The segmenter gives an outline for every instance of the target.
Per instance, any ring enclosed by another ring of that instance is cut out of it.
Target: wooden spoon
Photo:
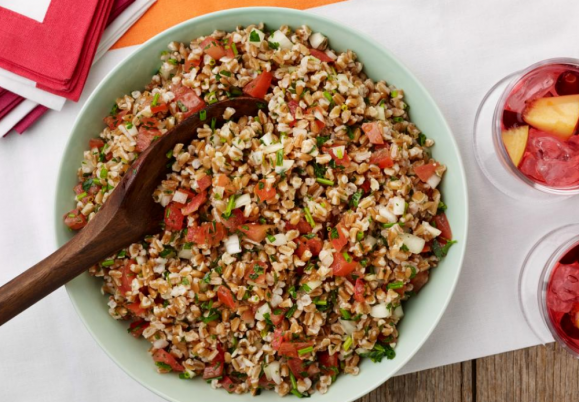
[[[67,243],[51,255],[0,288],[0,326],[38,301],[91,267],[107,258],[119,250],[141,240],[146,235],[160,232],[160,223],[163,217],[163,207],[152,199],[153,193],[167,172],[167,153],[178,143],[188,144],[195,136],[198,128],[216,119],[216,124],[223,124],[223,112],[229,107],[234,108],[236,117],[257,115],[258,109],[267,107],[265,102],[255,98],[242,97],[234,99],[218,102],[205,108],[205,117],[202,121],[198,113],[190,116],[145,150],[130,167],[103,207],[87,225]]]

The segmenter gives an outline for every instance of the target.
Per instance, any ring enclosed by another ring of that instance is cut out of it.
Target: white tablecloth
[[[512,0],[463,1],[455,0],[352,0],[347,2],[312,10],[365,32],[397,54],[429,89],[449,121],[461,149],[466,166],[471,199],[470,236],[463,273],[450,306],[434,333],[411,362],[403,369],[404,373],[452,363],[533,345],[538,342],[528,329],[517,305],[516,286],[520,265],[530,246],[548,230],[579,219],[575,198],[540,207],[522,204],[503,196],[484,179],[475,162],[471,144],[473,120],[479,102],[489,87],[506,74],[546,58],[561,56],[578,57],[579,3],[575,0]],[[156,396],[130,379],[97,347],[75,314],[62,288],[0,329],[0,401],[161,401]],[[78,104],[67,103],[61,113],[48,113],[38,125],[21,137],[13,134],[0,142],[0,285],[54,251],[53,204],[58,166],[71,125],[86,96],[98,82],[130,49],[111,51],[95,67],[89,78],[85,94]]]

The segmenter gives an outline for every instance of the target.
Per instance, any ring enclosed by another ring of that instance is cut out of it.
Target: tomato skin
[[[302,375],[308,373],[308,366],[305,365],[303,361],[298,358],[289,358],[287,362],[290,369],[292,373],[296,379],[302,379],[306,376]]]
[[[221,285],[218,289],[217,294],[219,301],[224,305],[230,308],[230,309],[234,309],[236,306],[236,302],[232,293],[230,289],[225,286]]]
[[[121,284],[118,290],[124,295],[132,289],[132,281],[136,276],[136,274],[130,270],[131,265],[135,264],[135,260],[128,260],[122,269]]]
[[[187,59],[184,64],[183,69],[184,73],[189,73],[194,67],[198,67],[201,63],[201,60],[199,59],[194,60],[190,59]]]
[[[366,179],[363,184],[359,186],[363,191],[365,195],[371,193],[371,185],[370,180]]]
[[[381,169],[393,167],[394,163],[390,156],[390,152],[388,148],[383,148],[373,153],[369,161],[370,164],[378,165]]]
[[[203,191],[210,187],[212,183],[211,177],[207,175],[205,176],[204,176],[200,179],[197,180],[197,184],[199,188],[200,191]]]
[[[424,285],[428,282],[429,278],[429,271],[421,271],[410,281],[413,285],[413,291],[417,293],[421,290]]]
[[[278,351],[280,347],[284,341],[284,333],[282,329],[280,328],[275,328],[272,343],[272,348],[277,351]]]
[[[222,376],[224,369],[224,352],[220,345],[218,347],[218,353],[209,366],[205,367],[203,375],[203,379],[206,380],[211,379]]]
[[[293,225],[287,221],[285,227],[286,231],[293,230],[297,230],[303,235],[311,233],[312,229],[311,225],[303,218],[301,218],[297,225]]]
[[[140,319],[136,321],[135,321],[130,324],[128,332],[129,332],[133,337],[138,338],[143,334],[144,330],[150,326],[150,323],[144,320]]]
[[[207,54],[214,59],[218,60],[225,56],[226,56],[226,52],[224,48],[216,39],[211,36],[207,36],[202,42],[200,46],[205,54]]]
[[[338,234],[338,238],[336,239],[332,238],[332,232],[330,232],[330,236],[332,245],[337,252],[340,252],[347,243],[348,245],[348,239],[346,235],[345,235],[343,231],[345,230],[342,224],[340,223],[336,226],[336,230]]]
[[[91,150],[96,148],[100,150],[105,144],[103,140],[99,138],[91,138],[89,141],[89,147]]]
[[[165,216],[164,220],[166,229],[176,231],[183,229],[184,221],[184,216],[182,212],[183,204],[178,203],[174,202],[170,202],[167,206],[165,210]]]
[[[332,158],[335,162],[336,165],[341,166],[347,167],[351,165],[351,160],[346,150],[344,150],[343,157],[340,159],[334,152],[334,148],[330,148],[329,153]]]
[[[184,367],[178,363],[175,357],[166,351],[162,349],[157,349],[153,355],[154,361],[166,364],[170,366],[173,371],[180,372],[184,372]]]
[[[256,242],[260,242],[264,240],[269,230],[275,227],[274,225],[268,225],[252,223],[247,224],[238,226],[238,230],[242,232],[250,239]]]
[[[224,196],[228,196],[235,192],[235,190],[234,186],[229,178],[229,177],[224,174],[220,174],[214,179],[215,183],[214,182],[214,187],[220,187],[224,188]]]
[[[320,60],[320,61],[330,63],[335,61],[324,52],[313,48],[308,50],[310,50],[310,55]]]
[[[430,177],[435,173],[436,168],[439,164],[434,162],[435,163],[431,163],[420,166],[414,168],[414,171],[421,181],[426,182],[427,182]]]
[[[137,136],[137,143],[135,149],[136,152],[142,152],[148,148],[151,144],[154,141],[155,137],[161,137],[162,135],[158,129],[154,128],[145,128],[144,126],[140,126]]]
[[[188,204],[181,210],[182,214],[186,216],[191,214],[197,211],[207,200],[207,191],[203,191],[198,194],[194,196]]]
[[[368,138],[372,144],[385,144],[382,135],[382,128],[379,122],[373,122],[371,123],[365,123],[362,125],[362,129],[366,134]]]
[[[126,308],[131,311],[134,315],[139,316],[143,315],[143,314],[147,313],[147,309],[145,309],[141,307],[139,302],[134,302],[136,303],[133,303],[126,305]]]
[[[446,240],[452,240],[452,231],[450,225],[444,212],[438,214],[434,217],[434,221],[436,225],[436,226],[441,232],[440,237],[444,238]]]
[[[339,369],[339,362],[337,352],[331,355],[327,352],[322,352],[318,354],[318,360],[321,367],[321,371],[324,375],[328,375],[332,376],[338,373]]]
[[[268,380],[265,374],[261,376],[259,380],[259,386],[267,390],[273,390],[275,387],[276,383],[272,380]]]
[[[264,99],[267,92],[270,86],[273,76],[270,72],[264,71],[258,76],[243,87],[243,92],[249,96],[257,98]]]
[[[205,102],[199,97],[193,89],[181,85],[177,86],[173,86],[172,90],[175,95],[175,102],[177,105],[177,109],[182,112],[183,118],[188,117],[197,112],[205,108],[206,106]],[[182,110],[182,107],[186,108],[186,110]]]
[[[226,219],[222,217],[222,222],[224,226],[231,230],[235,230],[236,229],[245,222],[245,218],[240,208],[233,210],[230,217]]]
[[[270,315],[270,318],[272,322],[276,327],[280,325],[283,322],[286,311],[286,309],[280,309],[281,311],[279,315],[274,314],[274,311],[277,309],[273,309]]]
[[[201,224],[201,226],[191,227],[188,228],[188,232],[186,238],[186,240],[194,243],[200,246],[203,245],[214,246],[219,244],[226,236],[226,231],[224,226],[219,222],[215,222],[215,224],[211,222],[206,222]]]
[[[267,201],[275,198],[277,192],[275,188],[269,183],[264,179],[262,179],[255,185],[254,190],[255,195],[258,197],[260,201]],[[262,187],[264,188],[259,188]]]
[[[163,113],[168,111],[169,109],[167,104],[165,103],[161,103],[163,104],[159,104],[156,106],[151,106],[151,112],[154,114],[159,113]]]
[[[123,121],[123,117],[129,112],[125,111],[120,111],[122,112],[118,112],[115,116],[108,116],[103,119],[104,121],[110,129],[114,129],[118,127]]]
[[[355,288],[354,299],[359,302],[364,302],[365,300],[365,283],[363,279],[361,278],[357,278],[355,284]]]
[[[231,394],[234,390],[235,386],[234,382],[228,376],[224,376],[222,380],[219,382],[223,388],[224,389],[229,393]]]
[[[278,353],[283,356],[295,358],[300,359],[298,351],[308,347],[313,346],[313,342],[289,342],[284,340],[281,344],[278,350]]]
[[[245,279],[247,281],[251,281],[257,284],[265,284],[266,280],[266,272],[268,267],[267,264],[261,261],[255,261],[251,267],[246,268]],[[255,277],[257,273],[255,269],[256,264],[263,269],[263,273]],[[258,307],[255,305],[255,309]],[[255,310],[254,314],[255,316]]]
[[[358,264],[356,261],[352,260],[351,262],[347,262],[342,253],[336,252],[334,255],[334,260],[331,267],[335,276],[346,276],[358,268]]]
[[[311,238],[313,239],[308,239],[304,237],[297,238],[298,246],[296,250],[296,255],[301,258],[305,252],[305,251],[309,250],[313,257],[317,257],[320,253],[322,249],[323,245],[322,240],[317,237]]]
[[[81,213],[79,209],[73,209],[64,215],[63,219],[66,226],[73,230],[79,230],[86,226],[87,220],[85,216]]]

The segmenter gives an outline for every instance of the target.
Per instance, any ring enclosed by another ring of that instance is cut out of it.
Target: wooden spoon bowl
[[[266,108],[266,103],[258,99],[246,97],[218,102],[206,108],[204,119],[197,113],[189,117],[175,127],[144,151],[130,167],[103,207],[87,225],[67,243],[51,255],[0,288],[0,326],[38,301],[91,267],[123,248],[142,239],[146,235],[159,233],[164,208],[153,200],[153,193],[167,171],[167,154],[178,142],[187,144],[196,136],[197,129],[215,119],[218,126],[224,122],[223,115],[226,109],[230,107],[236,110],[235,116],[255,116],[259,109]]]

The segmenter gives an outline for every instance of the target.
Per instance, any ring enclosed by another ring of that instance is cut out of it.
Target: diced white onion
[[[162,194],[162,196],[160,198],[160,204],[164,207],[165,207],[171,202],[172,196],[169,194]]]
[[[279,142],[279,143],[272,144],[263,148],[262,149],[263,153],[265,154],[274,153],[284,148],[284,147],[283,143]]]
[[[345,150],[345,146],[340,146],[332,148],[333,154],[334,155],[339,159],[342,159],[344,156]]]
[[[391,199],[390,202],[392,205],[392,211],[394,214],[399,216],[404,214],[405,208],[405,201],[402,197],[396,196]]]
[[[271,133],[268,133],[261,137],[261,141],[267,146],[271,145],[273,142],[273,138]]]
[[[287,171],[292,167],[295,162],[294,160],[283,160],[283,162],[282,166],[277,166],[275,167],[275,171],[277,174],[281,174]]]
[[[255,151],[251,153],[251,158],[255,165],[261,165],[263,162],[263,153],[260,151]]]
[[[271,316],[271,311],[270,307],[268,303],[265,303],[257,309],[255,316],[256,319],[260,321],[263,321],[264,319],[264,315],[266,314],[270,314]]]
[[[382,303],[372,306],[371,310],[370,315],[375,318],[387,318],[391,316],[391,312],[390,311],[385,303]]]
[[[354,322],[346,320],[339,319],[339,321],[346,334],[350,336],[354,333],[353,332],[357,330],[357,328]]]
[[[280,233],[273,236],[275,239],[273,242],[268,239],[270,238],[267,238],[267,243],[272,245],[275,246],[281,246],[287,244],[287,238],[285,234],[281,233]]]
[[[317,49],[328,40],[327,39],[322,33],[316,32],[310,36],[309,41],[312,47],[312,48]]]
[[[180,191],[176,191],[173,196],[172,201],[175,202],[183,204],[185,204],[187,200],[188,195],[185,193]]]
[[[178,253],[178,257],[184,259],[190,259],[193,257],[193,253],[191,249],[183,249]]]
[[[426,231],[427,231],[435,237],[439,236],[442,232],[439,229],[432,226],[427,222],[423,222],[422,225]]]
[[[325,54],[333,60],[336,60],[337,59],[337,55],[331,50],[327,50],[326,49]]]
[[[313,290],[321,286],[322,285],[322,281],[317,280],[313,280],[308,282],[307,283],[307,284],[311,290]]]
[[[264,372],[266,376],[269,381],[273,380],[276,384],[280,385],[282,381],[280,373],[280,364],[278,361],[274,361],[267,364],[264,368]]]
[[[279,43],[279,47],[282,49],[291,49],[293,46],[293,44],[287,37],[284,33],[278,30],[277,29],[270,37],[269,41],[275,43]]]
[[[396,307],[393,314],[394,314],[394,316],[400,319],[401,318],[404,316],[404,312],[402,306],[403,305],[400,305]]]
[[[389,223],[393,223],[397,222],[397,218],[387,207],[383,206],[379,207],[379,213],[382,217],[386,218],[389,222]]]
[[[404,244],[412,254],[420,254],[424,248],[425,244],[425,240],[417,236],[408,233],[400,234]]]
[[[232,254],[236,254],[241,252],[242,251],[240,245],[239,238],[237,234],[235,234],[230,236],[225,240],[225,244],[227,253]]]
[[[91,160],[86,160],[86,159],[80,164],[82,165],[81,168],[83,173],[92,173],[94,168],[94,166]]]
[[[235,200],[235,204],[234,209],[240,208],[250,204],[251,202],[251,198],[249,194],[244,194],[240,196]]]
[[[380,120],[384,121],[386,120],[385,117],[384,107],[383,106],[379,106],[376,108],[377,112],[377,119]]]
[[[441,179],[437,174],[433,174],[427,181],[427,184],[433,189],[435,189],[438,185],[440,183]]]
[[[163,349],[169,345],[169,343],[164,339],[158,339],[153,343],[153,347],[156,349]]]
[[[259,44],[262,42],[265,36],[265,35],[261,30],[257,29],[253,29],[251,33],[250,36],[251,39],[251,36],[254,32],[259,36],[259,41],[253,41],[252,42],[250,38],[250,42],[250,43]]]
[[[366,244],[370,247],[372,247],[377,243],[377,239],[374,237],[370,235],[367,235],[364,240]]]

